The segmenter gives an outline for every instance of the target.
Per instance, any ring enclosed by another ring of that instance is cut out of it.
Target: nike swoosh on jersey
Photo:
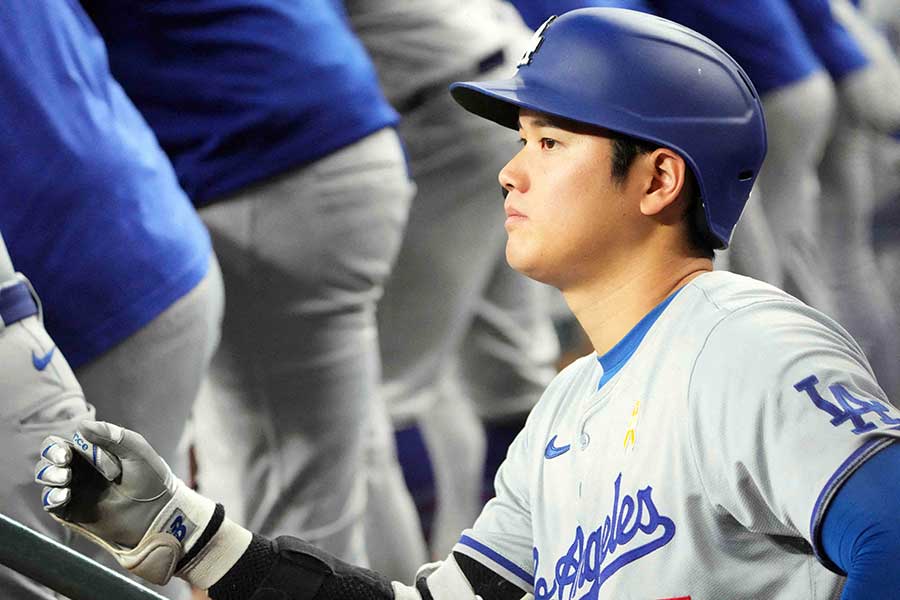
[[[47,366],[50,362],[55,351],[55,345],[50,351],[43,356],[39,357],[35,355],[34,351],[32,351],[32,362],[35,369],[39,371],[43,371]]]
[[[558,436],[554,435],[550,440],[545,450],[545,459],[552,459],[557,457],[565,453],[570,450],[571,444],[559,447],[553,446]]]

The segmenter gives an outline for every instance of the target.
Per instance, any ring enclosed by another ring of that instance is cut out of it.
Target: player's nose
[[[499,182],[504,191],[504,197],[513,191],[525,192],[527,181],[519,159],[521,152],[512,158],[501,170],[498,177]]]

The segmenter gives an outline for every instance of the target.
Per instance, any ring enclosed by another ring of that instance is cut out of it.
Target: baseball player
[[[222,307],[222,282],[206,229],[179,184],[171,165],[143,118],[110,73],[106,50],[94,26],[75,0],[33,3],[27,0],[10,0],[0,11],[0,119],[5,134],[0,138],[0,226],[15,266],[28,276],[44,303],[43,323],[53,343],[42,334],[3,369],[30,369],[29,376],[45,391],[57,377],[63,385],[82,390],[102,417],[143,430],[179,475],[187,477],[187,455],[176,450],[219,335]],[[12,415],[13,408],[24,410],[27,398],[4,390],[3,401],[17,440],[78,424],[52,412],[53,396],[33,415]],[[16,481],[27,464],[25,449],[15,443],[20,457],[3,462],[0,472],[3,481]],[[14,582],[9,583],[4,571],[0,585],[7,599],[35,598]],[[27,490],[20,486],[7,488],[5,498],[26,502]],[[188,587],[176,581],[176,589],[166,590],[169,597],[189,596]],[[96,548],[79,540],[75,548],[101,556]],[[34,514],[23,522],[45,530]],[[71,367],[80,384],[79,389],[68,372]]]
[[[443,563],[425,567],[412,587],[337,561],[305,542],[293,538],[263,539],[225,519],[223,508],[178,483],[139,434],[105,423],[85,422],[76,445],[59,438],[47,439],[38,468],[44,504],[54,515],[105,544],[127,568],[155,580],[178,574],[219,598],[371,599],[642,598],[900,598],[898,499],[900,495],[900,413],[888,403],[859,347],[833,320],[775,288],[728,272],[712,272],[712,250],[727,245],[766,152],[765,124],[758,95],[741,67],[707,38],[664,19],[623,9],[584,9],[552,18],[538,29],[513,79],[454,84],[453,97],[466,109],[519,132],[523,147],[499,173],[506,196],[507,259],[515,269],[560,288],[596,348],[557,376],[531,414],[497,475],[497,494]],[[127,498],[150,498],[154,502],[138,504]],[[96,455],[96,469],[82,459]]]
[[[194,408],[198,484],[206,493],[225,499],[242,521],[267,534],[288,533],[304,536],[343,558],[364,562],[365,479],[363,475],[363,429],[376,411],[379,367],[375,306],[399,248],[413,189],[395,128],[398,116],[382,95],[372,64],[348,25],[340,1],[255,0],[148,1],[84,0],[84,5],[108,44],[111,70],[151,125],[210,231],[224,274],[226,303],[221,346],[213,359],[210,381]]]

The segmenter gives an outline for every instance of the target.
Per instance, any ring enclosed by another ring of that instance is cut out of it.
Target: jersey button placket
[[[576,513],[581,524],[588,523],[593,514],[595,507],[590,505],[588,499],[585,495],[584,477],[591,472],[594,466],[589,455],[586,452],[591,440],[590,435],[586,432],[587,424],[586,420],[582,420],[576,430],[577,436],[573,441],[573,448],[575,456],[576,466],[576,472],[578,476],[576,488],[577,492],[577,506]],[[589,481],[587,487],[591,487]],[[589,496],[591,492],[587,492]]]

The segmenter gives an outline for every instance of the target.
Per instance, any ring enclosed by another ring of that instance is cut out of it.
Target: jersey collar
[[[679,288],[646,315],[612,348],[603,355],[596,358],[604,370],[598,385],[598,390],[616,374],[620,371],[635,352],[650,329],[658,319],[665,309],[683,288]]]

